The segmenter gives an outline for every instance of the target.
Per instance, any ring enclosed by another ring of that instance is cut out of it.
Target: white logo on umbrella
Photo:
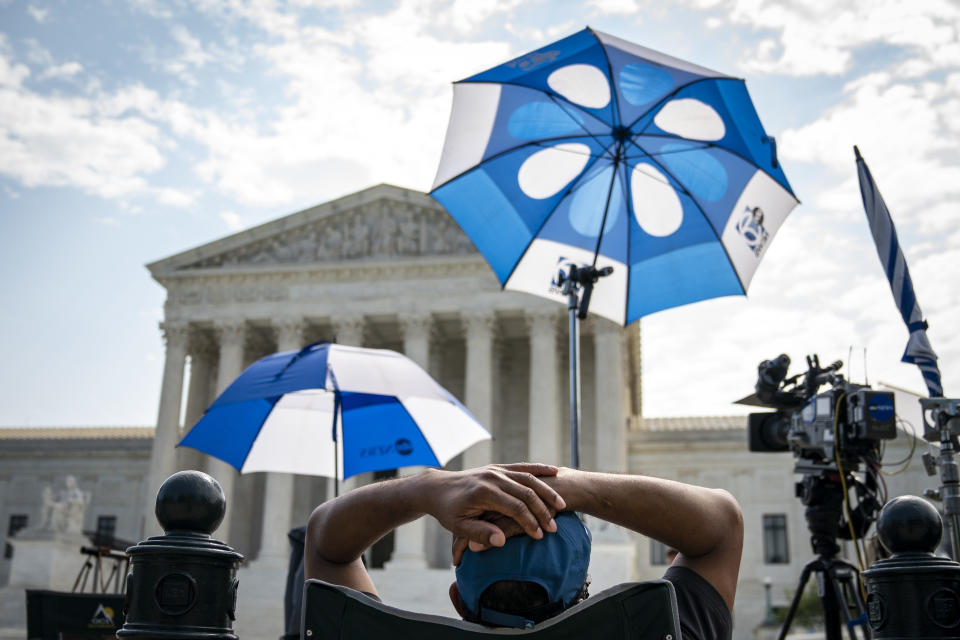
[[[759,207],[751,207],[747,206],[736,225],[736,230],[744,239],[747,245],[754,254],[758,257],[760,256],[766,243],[769,238],[769,234],[764,226],[764,211]]]

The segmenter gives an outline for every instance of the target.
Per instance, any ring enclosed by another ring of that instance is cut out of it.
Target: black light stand
[[[837,472],[824,472],[819,475],[806,476],[802,485],[802,501],[807,507],[805,514],[811,537],[811,544],[817,557],[806,564],[801,573],[796,591],[777,640],[785,640],[811,573],[816,575],[819,596],[823,613],[826,640],[842,640],[841,619],[847,628],[851,640],[858,640],[854,627],[860,625],[864,639],[870,640],[869,629],[866,625],[865,605],[859,587],[859,573],[856,567],[836,556],[840,549],[836,542],[838,536],[842,512],[843,489]]]
[[[587,317],[593,287],[599,278],[610,275],[613,271],[612,267],[597,268],[593,266],[582,266],[570,265],[567,274],[562,269],[556,278],[562,289],[562,293],[567,296],[569,315],[570,422],[570,444],[571,466],[579,469],[580,415],[579,336],[579,321]]]
[[[940,442],[940,454],[935,458],[929,453],[923,454],[923,462],[928,475],[935,475],[939,466],[941,485],[940,489],[923,491],[925,497],[942,502],[945,523],[950,542],[950,554],[953,560],[960,560],[960,468],[957,461],[958,449],[957,437],[960,433],[960,399],[934,398],[920,398],[924,426],[924,439],[930,442]]]

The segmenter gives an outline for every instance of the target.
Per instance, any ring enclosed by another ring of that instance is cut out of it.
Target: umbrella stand
[[[570,394],[570,444],[571,466],[579,469],[580,423],[580,397],[581,393],[579,357],[579,322],[587,317],[593,287],[599,278],[612,274],[613,267],[596,268],[592,266],[579,267],[571,265],[567,274],[561,272],[559,276],[563,294],[567,296],[569,315],[569,368]],[[580,294],[582,289],[582,299]]]

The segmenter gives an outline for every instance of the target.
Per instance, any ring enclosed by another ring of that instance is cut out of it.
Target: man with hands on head
[[[539,464],[519,463],[454,472],[430,469],[422,473],[360,488],[317,507],[308,524],[305,558],[305,576],[344,586],[379,597],[360,556],[372,544],[398,526],[429,514],[454,534],[453,563],[458,566],[457,581],[450,586],[450,598],[460,614],[469,621],[498,626],[528,626],[546,619],[575,604],[586,595],[586,574],[590,545],[589,532],[571,512],[580,511],[658,540],[679,552],[664,577],[675,585],[683,640],[731,637],[731,617],[742,549],[743,526],[740,508],[729,493],[651,477],[588,472]]]

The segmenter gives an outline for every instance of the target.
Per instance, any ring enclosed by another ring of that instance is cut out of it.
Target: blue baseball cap
[[[522,618],[482,608],[479,603],[481,594],[495,582],[509,580],[537,583],[546,590],[549,605],[561,610],[572,605],[586,579],[591,550],[591,533],[574,512],[556,513],[557,532],[553,533],[545,532],[543,538],[538,540],[526,535],[520,535],[509,538],[503,547],[494,547],[481,552],[465,551],[461,563],[456,569],[457,587],[461,598],[469,611],[481,621],[498,626],[530,627],[533,623]]]

